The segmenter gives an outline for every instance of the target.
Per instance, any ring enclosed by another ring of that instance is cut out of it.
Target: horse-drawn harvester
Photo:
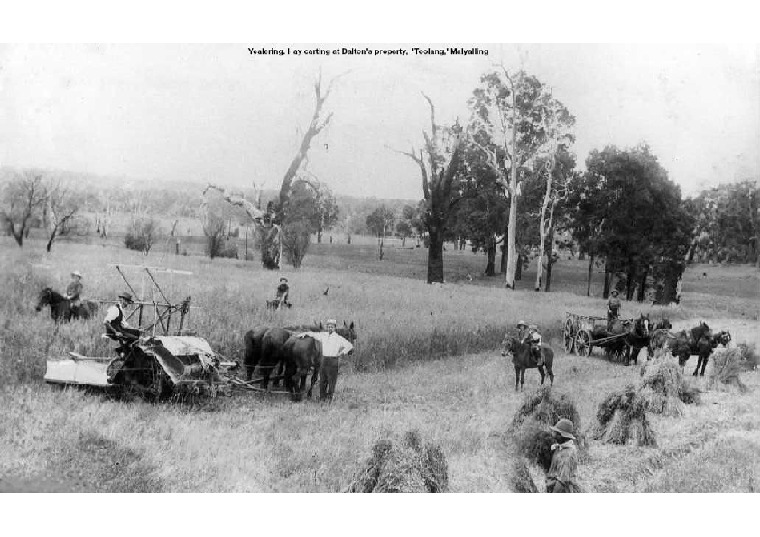
[[[50,384],[95,386],[104,388],[124,390],[158,398],[173,394],[188,393],[207,393],[216,394],[220,387],[229,385],[220,376],[220,372],[229,367],[234,367],[235,362],[224,362],[218,354],[213,351],[207,341],[188,329],[185,324],[190,308],[190,297],[175,303],[170,302],[156,280],[153,273],[191,274],[187,272],[151,267],[115,266],[133,294],[146,298],[136,300],[126,318],[136,318],[142,334],[149,334],[133,340],[126,340],[110,333],[102,336],[119,344],[112,357],[88,357],[71,351],[68,358],[47,360],[47,369],[44,378]],[[150,300],[144,295],[138,295],[123,273],[121,268],[139,268],[150,278],[153,285]],[[172,320],[178,320],[178,329],[172,330]]]

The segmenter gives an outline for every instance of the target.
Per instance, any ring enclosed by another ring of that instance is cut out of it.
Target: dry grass
[[[592,434],[594,438],[604,443],[621,445],[630,444],[640,446],[652,446],[656,445],[655,433],[646,414],[647,404],[634,385],[630,384],[622,390],[610,393],[599,405],[597,412],[597,424]]]
[[[349,483],[378,438],[396,438],[416,429],[426,441],[438,445],[448,464],[449,490],[456,492],[504,492],[512,490],[513,457],[503,435],[523,401],[515,392],[512,365],[497,352],[504,325],[526,316],[558,332],[564,310],[597,315],[604,309],[602,301],[561,292],[548,295],[517,291],[505,301],[503,292],[485,287],[450,284],[439,288],[411,278],[346,272],[341,268],[304,268],[301,272],[283,270],[294,286],[297,308],[271,316],[264,308],[280,274],[264,272],[253,262],[153,255],[146,258],[120,248],[59,244],[49,257],[34,243],[22,250],[4,241],[0,272],[4,300],[0,302],[0,445],[0,474],[25,480],[59,477],[74,490],[156,490],[177,492],[340,491]],[[45,283],[61,289],[74,267],[85,273],[87,295],[106,298],[123,288],[108,262],[143,263],[193,270],[193,277],[176,279],[174,297],[189,294],[202,309],[192,311],[191,324],[226,356],[240,356],[243,331],[260,322],[296,324],[332,316],[357,322],[360,340],[355,357],[369,373],[359,374],[350,361],[342,371],[333,405],[300,404],[262,395],[239,395],[200,409],[179,405],[113,401],[77,390],[55,391],[39,382],[47,355],[60,356],[73,349],[84,354],[109,354],[109,346],[100,340],[100,320],[63,326],[56,333],[49,319],[32,309],[38,291]],[[718,478],[756,470],[744,447],[760,442],[757,412],[760,383],[752,372],[743,378],[750,391],[740,398],[728,393],[705,392],[701,406],[687,406],[682,419],[652,418],[659,447],[611,446],[589,441],[589,461],[580,468],[583,490],[599,491],[674,490],[687,490],[701,478],[702,451],[721,448],[728,458],[713,461],[709,481],[699,486],[708,491],[734,490]],[[595,357],[582,358],[557,352],[555,389],[570,395],[584,424],[592,421],[605,392],[619,390],[639,376],[637,372]],[[730,328],[735,342],[757,342],[757,323],[727,319],[714,325]],[[697,311],[686,294],[683,307],[675,308],[670,319],[714,318],[708,305]],[[456,343],[430,343],[446,335],[470,334]],[[538,375],[533,369],[526,374],[527,389],[538,386]],[[125,471],[114,474],[112,461],[124,462]],[[321,295],[327,283],[331,285],[329,297]]]

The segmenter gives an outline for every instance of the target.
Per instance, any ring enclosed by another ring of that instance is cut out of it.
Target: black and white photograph
[[[760,321],[760,49],[757,44],[414,43],[253,43],[233,44],[5,44],[0,53],[0,493],[45,493],[754,493],[760,486]],[[256,526],[256,499],[252,499],[248,529]]]

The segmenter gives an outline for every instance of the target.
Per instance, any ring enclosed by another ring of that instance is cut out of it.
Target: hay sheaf
[[[752,371],[756,370],[760,364],[760,358],[756,352],[756,348],[754,344],[741,343],[737,347],[740,353],[740,360],[745,370]]]
[[[676,361],[670,357],[661,356],[643,365],[641,373],[642,378],[639,388],[639,392],[646,404],[646,408],[651,412],[671,416],[681,416],[684,412],[685,404],[694,404],[699,402],[700,396],[699,390],[688,383]]]
[[[391,439],[383,438],[375,442],[372,451],[372,455],[357,473],[344,492],[357,493],[429,492],[435,493],[447,491],[449,483],[447,462],[440,446],[424,443],[418,431],[408,431],[399,442],[394,443]]]
[[[741,379],[741,375],[745,370],[745,366],[743,362],[743,351],[738,347],[717,352],[713,354],[713,367],[708,380],[708,388],[729,391],[734,390],[744,394],[748,389]]]
[[[553,394],[550,386],[545,386],[526,396],[522,404],[515,414],[512,423],[512,429],[516,431],[526,420],[531,419],[546,425],[555,425],[559,419],[564,418],[572,421],[576,431],[580,431],[581,426],[580,415],[573,401],[566,394]]]
[[[604,443],[621,445],[630,444],[641,446],[656,446],[655,434],[646,415],[648,405],[646,400],[641,396],[634,385],[628,385],[624,390],[610,393],[599,405],[597,413],[597,424],[592,433],[594,438]]]
[[[521,493],[539,493],[546,492],[545,475],[544,470],[534,463],[523,457],[518,457],[514,462],[512,476],[512,488],[514,492]]]

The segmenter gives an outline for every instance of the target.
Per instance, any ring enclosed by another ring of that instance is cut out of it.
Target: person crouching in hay
[[[546,491],[552,493],[575,493],[580,492],[576,476],[579,460],[578,449],[575,444],[574,425],[571,420],[563,418],[558,421],[555,426],[549,427],[552,432],[555,443],[550,447],[553,453],[550,466],[546,480]]]

